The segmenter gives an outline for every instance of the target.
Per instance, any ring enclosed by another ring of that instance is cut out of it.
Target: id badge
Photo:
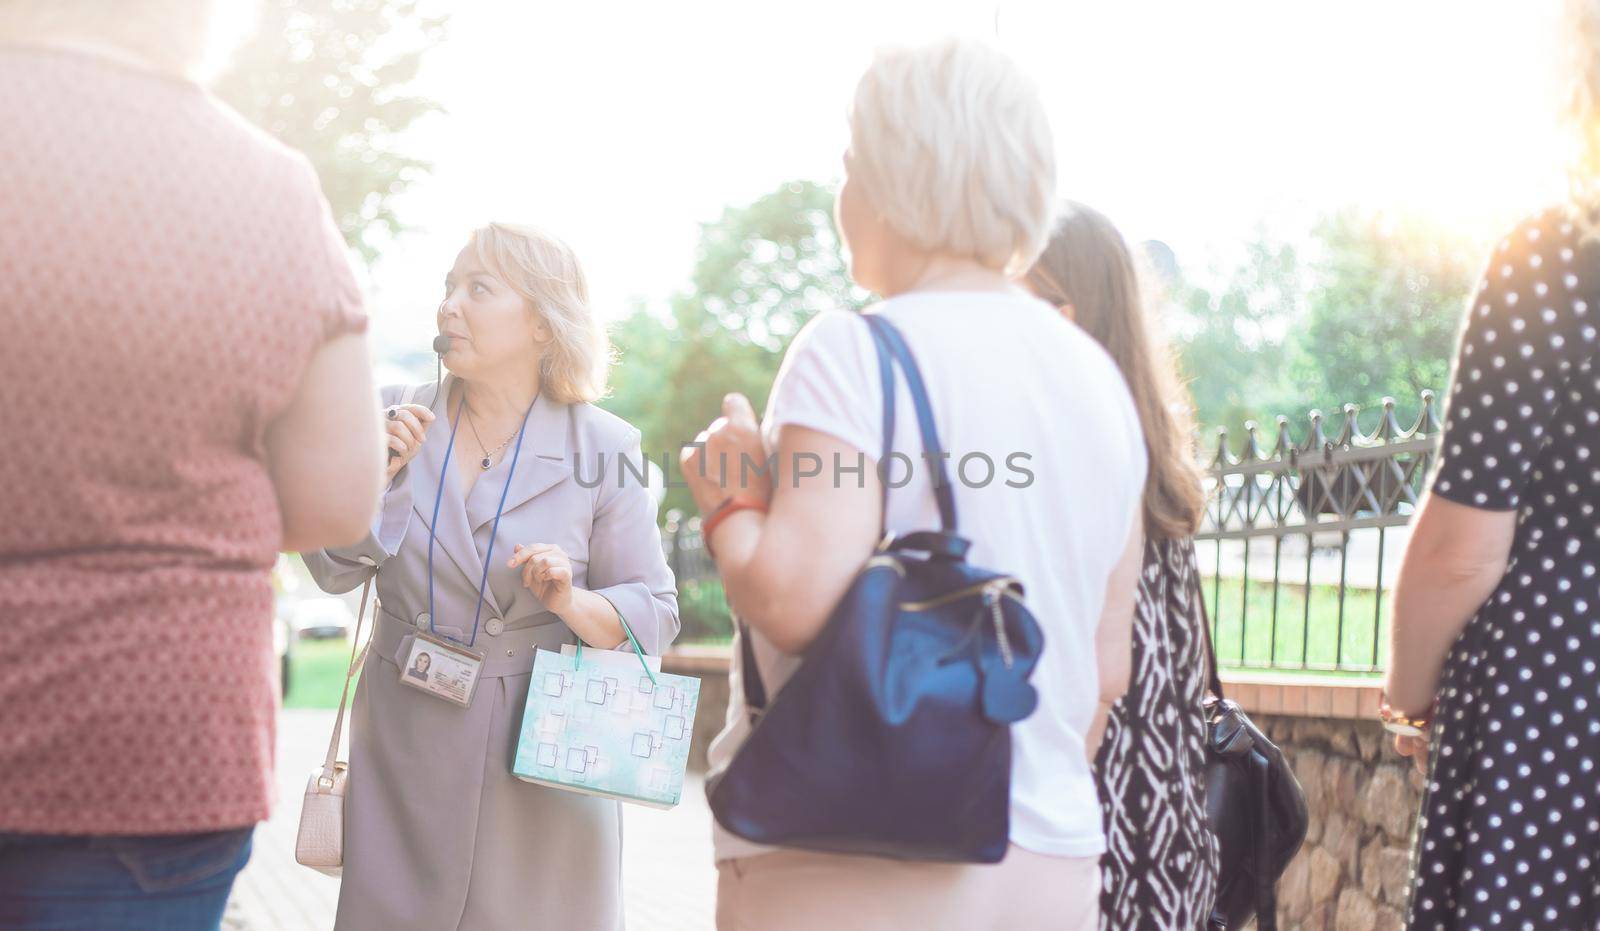
[[[465,707],[471,704],[486,654],[476,652],[427,633],[418,632],[400,675],[401,683],[423,691],[437,698]]]

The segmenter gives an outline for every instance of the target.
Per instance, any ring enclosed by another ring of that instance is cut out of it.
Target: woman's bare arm
[[[1139,576],[1143,561],[1143,533],[1139,520],[1143,517],[1141,509],[1131,529],[1122,554],[1109,579],[1103,607],[1096,631],[1096,654],[1099,686],[1098,701],[1085,743],[1086,754],[1092,764],[1104,735],[1110,707],[1128,691],[1132,672],[1132,636]]]
[[[313,355],[292,402],[268,428],[266,438],[268,465],[279,503],[283,529],[282,550],[297,552],[352,544],[367,536],[383,484],[384,448],[369,356],[364,336],[350,333],[328,341]]]
[[[779,430],[778,471],[768,514],[747,510],[734,514],[717,529],[717,561],[731,608],[745,621],[784,652],[799,653],[815,638],[879,541],[881,522],[881,487],[873,459],[867,458],[861,474],[836,470],[836,460],[852,470],[861,459],[861,452],[833,435],[791,424]],[[796,478],[814,468],[821,474]]]
[[[1446,655],[1464,627],[1494,591],[1505,572],[1515,532],[1516,511],[1485,511],[1430,494],[1425,498],[1415,520],[1393,595],[1390,662],[1384,687],[1391,703],[1398,710],[1420,714],[1432,706]]]

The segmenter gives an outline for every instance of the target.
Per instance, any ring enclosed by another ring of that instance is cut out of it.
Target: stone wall
[[[723,729],[729,697],[729,654],[726,647],[678,647],[663,658],[663,671],[698,677],[701,681],[700,694],[695,717],[689,762],[689,770],[703,773],[706,769],[706,752],[712,740]]]
[[[1286,931],[1400,931],[1410,883],[1410,844],[1423,781],[1407,760],[1397,756],[1379,723],[1368,720],[1302,717],[1291,715],[1252,714],[1252,719],[1283,750],[1303,788],[1311,817],[1306,843],[1279,883],[1279,924]]]

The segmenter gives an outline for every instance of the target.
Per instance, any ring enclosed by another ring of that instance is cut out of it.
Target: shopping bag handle
[[[623,614],[611,600],[602,595],[613,608],[646,674],[650,679],[653,686],[659,685],[656,674],[645,660],[645,655],[630,626]],[[574,670],[580,668],[583,645],[580,637],[574,656]]]

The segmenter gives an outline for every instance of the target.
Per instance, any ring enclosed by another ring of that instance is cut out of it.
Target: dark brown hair
[[[1144,528],[1148,540],[1183,539],[1196,533],[1204,505],[1201,474],[1193,452],[1191,403],[1162,340],[1151,331],[1141,297],[1138,272],[1123,236],[1104,215],[1079,203],[1065,203],[1046,249],[1025,278],[1037,295],[1065,310],[1068,304],[1076,324],[1105,347],[1127,381],[1141,424],[1150,461],[1144,497]]]

